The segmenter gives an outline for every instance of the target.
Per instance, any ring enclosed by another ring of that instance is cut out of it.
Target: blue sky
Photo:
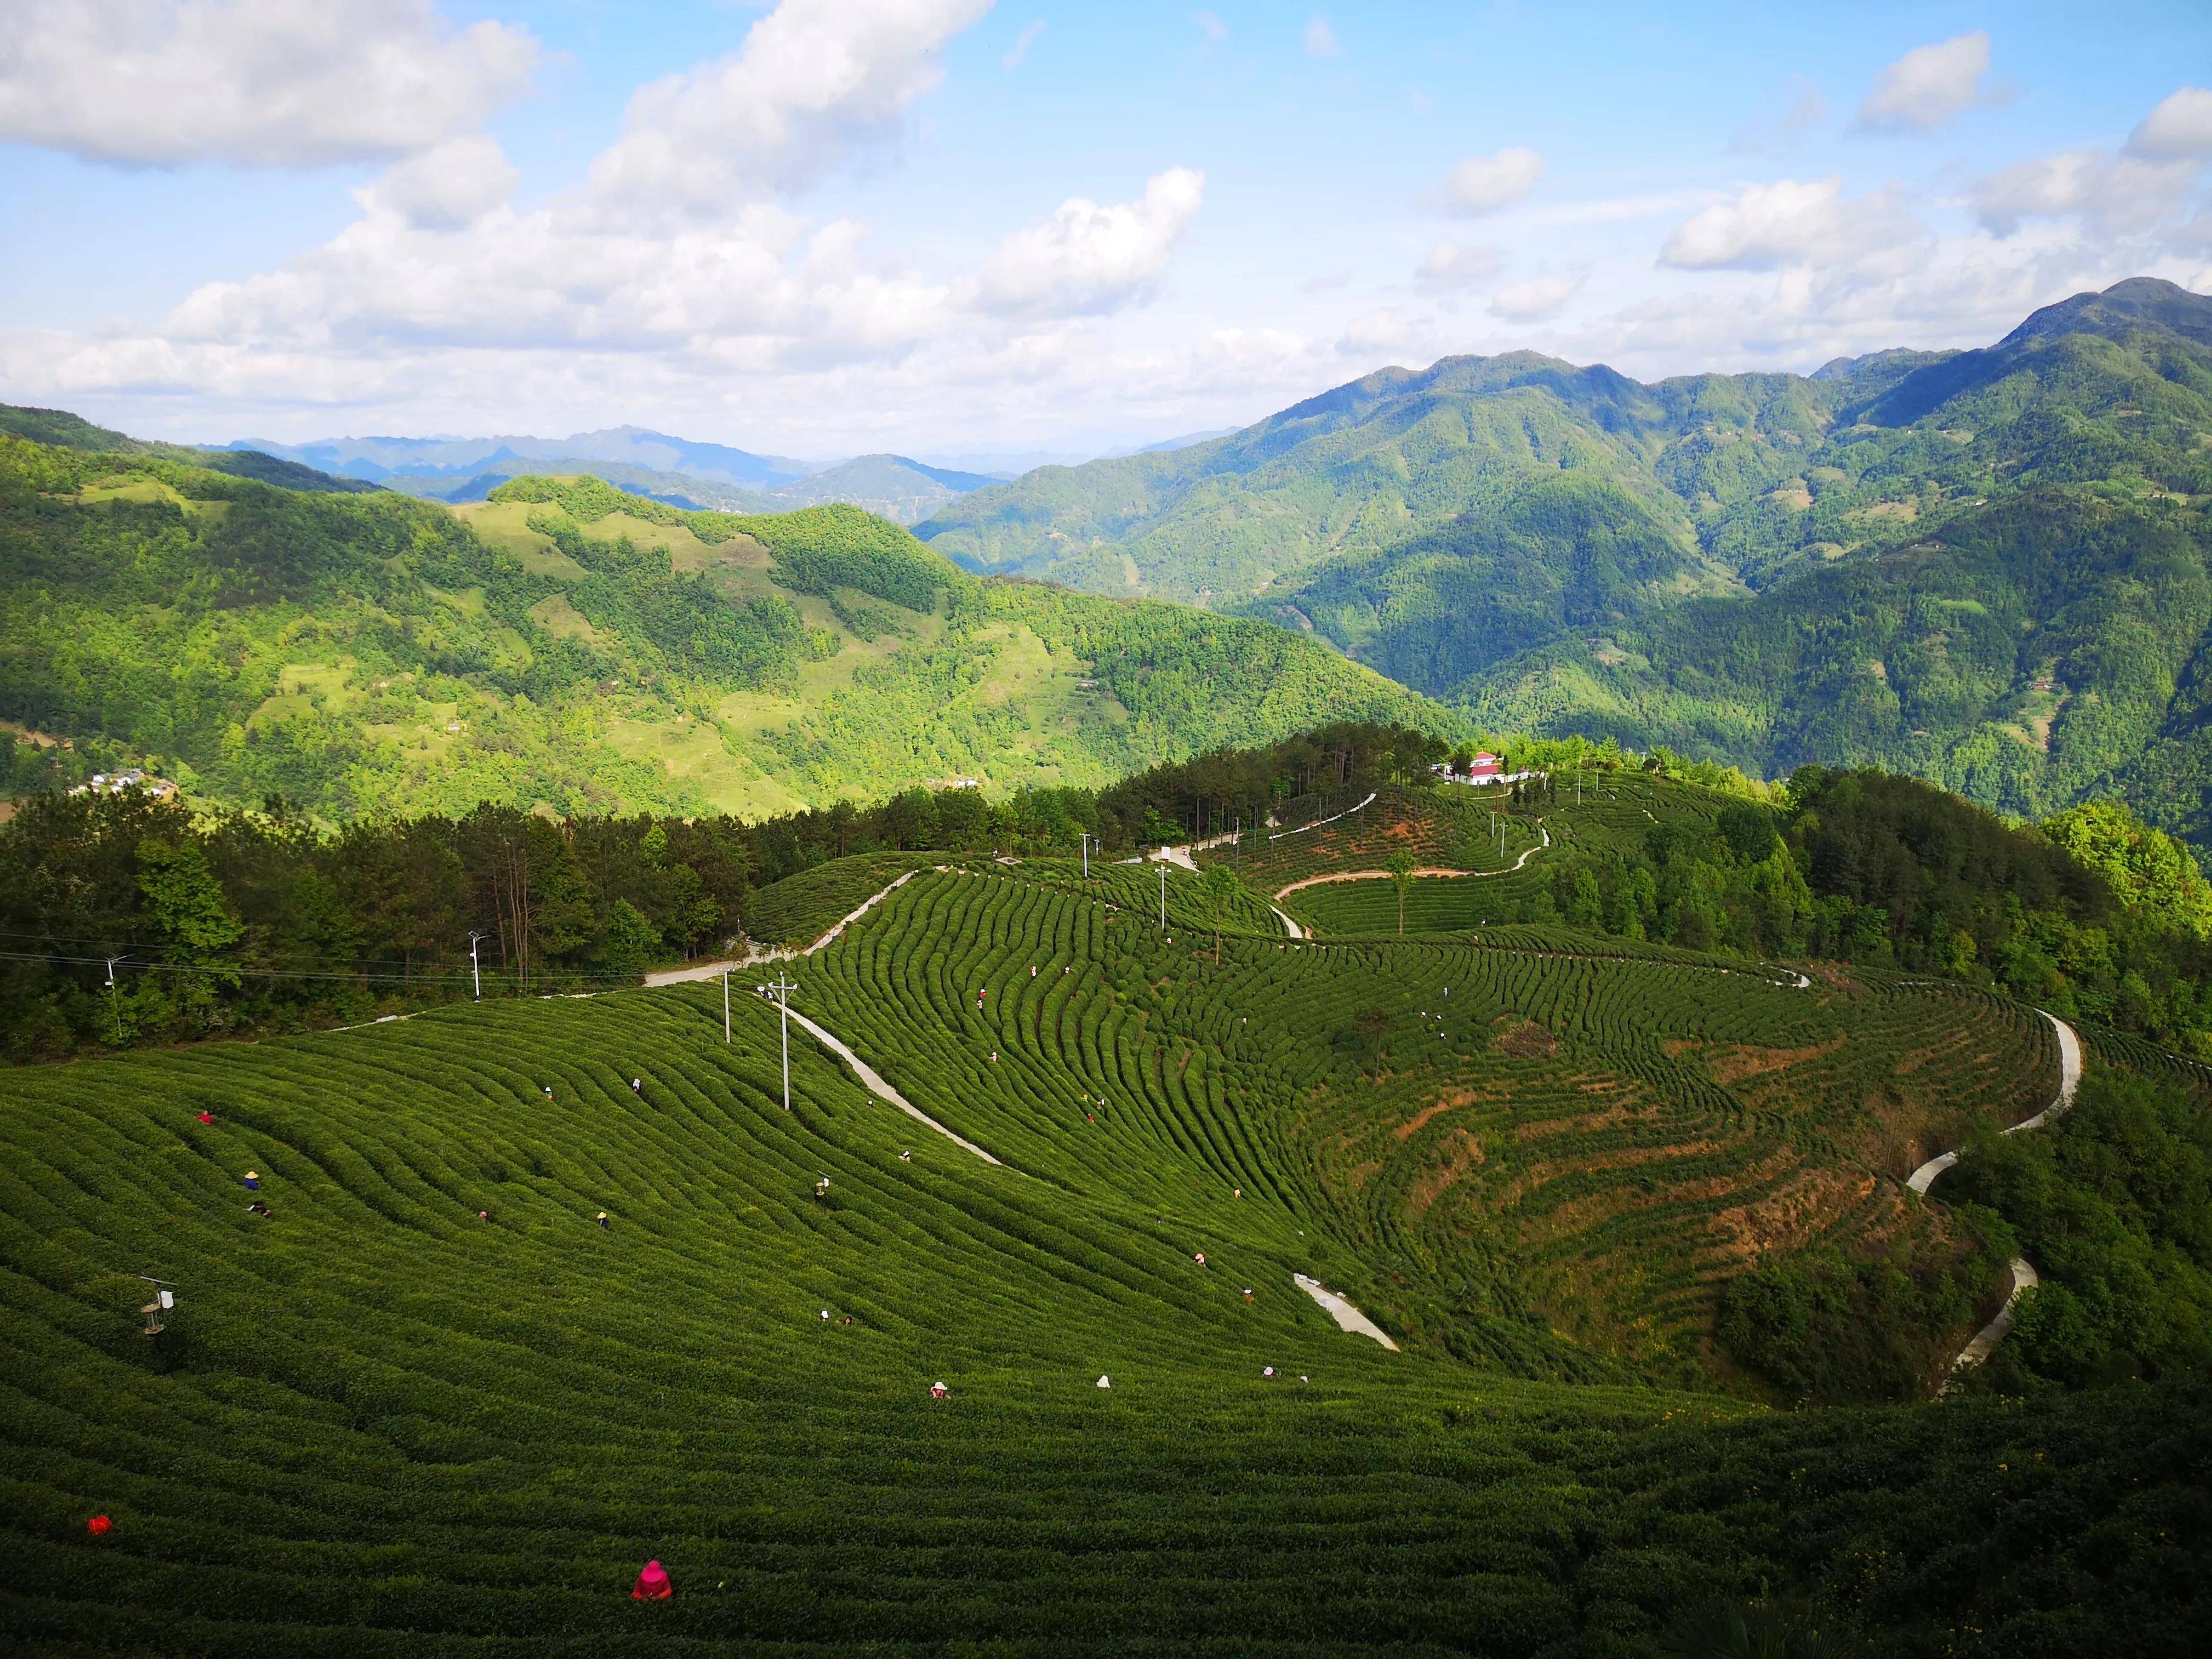
[[[0,18],[1,398],[70,407],[140,434],[184,438],[568,430],[628,422],[812,459],[888,447],[939,459],[1085,453],[1243,422],[1376,368],[1458,353],[1532,349],[1650,378],[1706,369],[1810,368],[1843,352],[1984,343],[2038,305],[2136,273],[2212,289],[2212,8],[2183,4],[1856,6],[1765,6],[992,4],[987,0],[784,0],[783,5],[443,4],[430,0],[20,0]]]

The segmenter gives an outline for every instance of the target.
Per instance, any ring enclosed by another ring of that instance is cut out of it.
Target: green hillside
[[[1657,1656],[1718,1605],[1886,1653],[2186,1652],[2207,1613],[2212,1405],[2200,1381],[1854,1410],[1769,1411],[1709,1347],[1720,1297],[1747,1264],[1875,1259],[1898,1278],[1870,1380],[1917,1394],[1973,1321],[1988,1264],[1963,1212],[1908,1200],[1897,1181],[1925,1135],[2014,1117],[2051,1087],[2048,1027],[2024,1012],[1844,974],[1808,990],[1701,963],[1574,955],[1567,938],[1315,946],[1232,936],[1219,963],[1176,915],[1174,943],[1062,865],[918,876],[797,973],[796,1008],[848,1043],[916,1108],[998,1163],[903,1115],[799,1030],[783,1111],[775,1008],[714,985],[459,1006],[351,1031],[127,1057],[0,1076],[1,1624],[52,1652],[760,1651],[770,1646],[905,1651],[1326,1653],[1377,1650]],[[1352,1300],[1401,1350],[1339,1329],[1293,1279],[1305,1273]],[[666,1564],[675,1598],[640,1606],[627,1592],[646,1559]],[[142,1273],[173,1283],[178,1304],[149,1339]]]
[[[378,488],[368,481],[331,475],[305,465],[256,450],[201,450],[181,446],[136,440],[65,411],[0,404],[0,433],[41,444],[98,453],[156,457],[186,465],[295,489],[319,493],[364,493]]]
[[[1698,376],[1650,386],[1522,354],[1372,375],[1211,445],[1037,474],[963,499],[920,532],[974,568],[1031,570],[1100,592],[1159,592],[1313,632],[1413,687],[1466,708],[1491,729],[1668,745],[1775,776],[1802,763],[1873,763],[1925,776],[2028,817],[2114,790],[2165,826],[2212,841],[2201,704],[2212,496],[2212,300],[2145,278],[2045,308],[1985,351],[1887,354],[1832,365],[1814,376]]]
[[[997,794],[1032,785],[1097,784],[1138,767],[1229,743],[1268,739],[1330,717],[1396,720],[1450,732],[1457,717],[1320,647],[1267,626],[1157,605],[1128,605],[967,575],[894,526],[845,507],[760,517],[683,511],[587,480],[513,480],[484,501],[451,508],[391,494],[302,494],[181,463],[165,452],[88,448],[47,422],[40,441],[0,436],[0,713],[19,736],[0,794],[15,795],[126,763],[170,775],[200,798],[248,803],[275,793],[331,817],[428,811],[462,814],[483,799],[569,811],[640,809],[762,814],[970,776]]]
[[[1036,470],[1011,484],[974,492],[916,528],[925,539],[973,569],[1017,571],[1102,592],[1153,594],[1217,605],[1294,604],[1302,576],[1338,557],[1379,552],[1419,533],[1516,498],[1530,478],[1565,471],[1586,471],[1614,485],[1695,561],[1695,523],[1710,502],[1737,503],[1772,485],[1819,441],[1838,388],[1784,376],[1696,377],[1646,386],[1602,368],[1582,368],[1525,351],[1492,358],[1445,358],[1426,371],[1385,370],[1293,407],[1232,435],[1176,451]]]
[[[1871,764],[1913,772],[2021,817],[2040,817],[2097,794],[2118,793],[2146,815],[2203,843],[2212,834],[2212,756],[2202,737],[2202,660],[2212,635],[2212,521],[2195,500],[2102,485],[2037,488],[1946,514],[1743,601],[1694,601],[1667,612],[1614,620],[1601,636],[1565,639],[1471,674],[1451,694],[1488,725],[1559,734],[1575,732],[1720,756],[1768,776],[1809,762]]]

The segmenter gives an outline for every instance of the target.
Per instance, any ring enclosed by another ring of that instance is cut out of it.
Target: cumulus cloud
[[[204,385],[290,374],[313,360],[321,381],[378,382],[399,362],[437,362],[441,372],[502,356],[583,367],[620,356],[698,375],[839,374],[864,363],[887,374],[918,349],[939,349],[1012,373],[1058,331],[1146,297],[1203,200],[1203,175],[1178,167],[1155,175],[1138,199],[1108,205],[1072,197],[1048,218],[1012,233],[975,272],[932,278],[871,252],[866,227],[847,219],[810,224],[779,201],[773,184],[803,164],[794,151],[879,118],[933,81],[951,5],[872,0],[878,21],[903,43],[903,57],[864,30],[805,85],[783,83],[779,112],[744,111],[712,167],[726,189],[709,212],[692,182],[669,185],[636,144],[640,133],[692,131],[702,88],[742,84],[836,21],[816,0],[790,0],[756,26],[738,55],[665,84],[655,126],[637,113],[584,187],[526,211],[514,205],[514,169],[488,136],[456,138],[403,161],[356,193],[362,216],[322,246],[272,271],[201,286],[178,306],[153,339],[106,341],[71,353],[76,373],[143,375],[193,362]],[[616,179],[675,189],[680,212],[616,191]]]
[[[1031,21],[1022,29],[1012,46],[1002,58],[1002,68],[1009,74],[1020,67],[1030,48],[1046,30],[1045,20],[1038,19]]]
[[[1153,176],[1139,201],[1103,206],[1083,197],[1068,198],[1049,220],[1009,235],[981,273],[974,289],[980,304],[994,311],[1019,312],[1040,309],[1079,313],[1110,311],[1145,294],[1164,271],[1175,245],[1203,201],[1204,174],[1179,167]]]
[[[1352,319],[1336,345],[1339,352],[1349,356],[1365,356],[1396,350],[1409,341],[1413,332],[1394,307],[1370,310]]]
[[[1545,320],[1558,315],[1583,285],[1585,276],[1578,272],[1564,272],[1539,276],[1504,288],[1494,295],[1489,308],[1492,314],[1507,320],[1523,323]]]
[[[367,212],[394,214],[418,229],[453,230],[474,222],[509,199],[519,175],[496,142],[483,134],[452,140],[399,164],[374,184],[356,193],[356,199]]]
[[[718,60],[642,87],[631,99],[621,137],[592,165],[590,185],[602,203],[623,211],[681,209],[705,215],[816,179],[843,158],[854,144],[895,127],[911,103],[941,83],[945,44],[988,12],[992,0],[785,0],[751,27],[739,50]]]
[[[2002,237],[2014,234],[2025,221],[2039,217],[2075,217],[2108,234],[2144,230],[2172,216],[2191,194],[2197,166],[2192,159],[2154,161],[2092,149],[2078,149],[2023,162],[1975,181],[1971,196],[1981,224]]]
[[[1504,251],[1492,246],[1465,246],[1445,239],[1433,244],[1414,270],[1416,281],[1426,291],[1444,292],[1465,288],[1495,276],[1503,268],[1507,259]]]
[[[1308,21],[1304,31],[1304,46],[1308,55],[1316,59],[1328,59],[1341,57],[1341,45],[1331,23],[1324,15],[1314,14]]]
[[[1911,242],[1919,233],[1918,224],[1888,190],[1852,199],[1844,197],[1838,176],[1818,180],[1786,179],[1745,186],[1734,199],[1709,206],[1679,226],[1668,239],[1660,255],[1662,264],[1684,269],[1768,270],[1787,265],[1849,264]]]
[[[2148,158],[2212,158],[2212,89],[2184,86],[2161,101],[2137,127],[2126,145],[2129,154]]]
[[[441,22],[429,0],[11,0],[0,9],[0,138],[59,149],[94,161],[166,167],[209,160],[255,167],[317,166],[404,155],[470,131],[531,84],[542,53],[527,32],[489,20],[456,30]]]
[[[1198,10],[1191,13],[1188,21],[1200,30],[1206,45],[1218,44],[1229,39],[1229,30],[1220,17],[1212,10]]]
[[[1869,88],[1858,109],[1856,124],[1861,131],[1899,133],[1929,131],[1973,106],[2001,101],[2003,93],[1990,82],[1990,40],[1987,31],[1978,31],[1911,50],[1882,70]]]
[[[1510,146],[1490,155],[1470,156],[1461,161],[1444,179],[1446,199],[1457,210],[1472,215],[1495,211],[1529,195],[1545,171],[1540,155],[1530,149]]]

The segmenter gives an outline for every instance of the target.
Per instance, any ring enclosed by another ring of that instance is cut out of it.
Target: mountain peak
[[[2202,343],[2212,343],[2212,300],[2162,279],[2136,276],[2116,283],[2101,292],[2083,292],[2034,312],[1999,343],[2010,346],[2065,334],[2088,333],[2113,337],[2148,328],[2159,328]]]

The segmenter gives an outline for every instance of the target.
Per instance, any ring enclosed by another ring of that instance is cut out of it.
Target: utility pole
[[[116,1046],[119,1048],[122,1042],[119,1008],[116,995],[117,990],[114,976],[114,968],[120,958],[108,956],[106,959],[106,988],[109,994]]]
[[[784,1108],[787,1111],[791,1110],[788,1054],[788,994],[798,988],[780,969],[778,981],[760,987],[762,990],[775,996],[781,1011]]]
[[[732,1042],[729,972],[726,966],[721,975],[724,993],[725,1031],[726,1046]]]
[[[1159,924],[1164,933],[1167,924],[1165,901],[1165,875],[1166,863],[1164,859],[1160,863],[1158,872],[1159,890]]]
[[[1087,880],[1089,872],[1088,861],[1088,846],[1091,838],[1088,832],[1079,832],[1081,836],[1083,866],[1082,867],[1083,878]]]
[[[472,979],[474,988],[474,1000],[481,1001],[481,984],[478,958],[478,944],[483,934],[472,931],[470,936]]]

